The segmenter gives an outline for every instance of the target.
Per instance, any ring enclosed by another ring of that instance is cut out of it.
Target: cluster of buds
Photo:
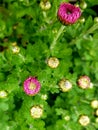
[[[34,118],[40,118],[42,116],[43,112],[43,111],[42,107],[38,106],[32,106],[30,110],[31,116]]]
[[[95,121],[97,124],[98,122],[98,100],[96,99],[94,100],[92,100],[91,103],[91,107],[95,110],[94,115],[96,116]]]
[[[68,25],[76,23],[76,21],[80,18],[81,14],[81,11],[79,7],[76,7],[76,6],[69,3],[63,2],[60,6],[57,13],[58,18],[63,24]],[[34,77],[28,77],[24,82],[24,91],[27,95],[32,96],[36,94],[40,91],[41,86],[39,81]],[[80,88],[85,89],[89,88],[93,85],[92,84],[89,77],[85,75],[79,78],[77,83]],[[58,84],[62,92],[67,92],[72,89],[72,83],[67,79],[63,79],[61,80],[60,80],[59,84]],[[43,114],[43,108],[39,106],[32,106],[30,110],[30,113],[33,118],[40,118]],[[47,65],[51,68],[57,68],[59,65],[59,59],[55,57],[50,57],[47,61]],[[90,118],[86,115],[81,115],[79,118],[79,123],[83,126],[87,126],[90,122]],[[48,0],[44,0],[40,2],[40,7],[44,10],[49,10],[51,8],[51,4]],[[97,109],[96,111],[96,115],[98,115],[98,101],[96,100],[95,100],[91,102],[91,104],[92,108]],[[16,44],[14,44],[12,49],[13,53],[19,53],[20,49]],[[46,100],[47,100],[47,95],[45,94],[43,95],[41,95],[41,99]],[[67,121],[71,120],[70,119],[70,116],[66,116],[63,118]],[[0,96],[3,95],[7,95],[1,92],[0,91]],[[83,8],[86,8],[87,6],[85,3]],[[85,20],[86,19],[82,19],[83,23]]]

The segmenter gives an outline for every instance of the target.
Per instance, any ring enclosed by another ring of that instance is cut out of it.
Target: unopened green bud
[[[95,23],[98,23],[98,17],[95,17],[94,20]]]
[[[83,0],[80,4],[81,9],[83,9],[83,10],[87,8],[87,3],[84,1]]]

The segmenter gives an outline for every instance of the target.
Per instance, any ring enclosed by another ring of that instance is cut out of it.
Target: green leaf
[[[83,31],[84,32],[87,30],[93,25],[93,21],[92,16],[89,16],[86,21],[85,24]]]
[[[7,103],[1,102],[0,105],[0,109],[4,111],[7,111],[9,109],[9,105]]]
[[[91,6],[98,5],[98,1],[94,0],[90,1],[92,0],[85,0],[90,3]]]

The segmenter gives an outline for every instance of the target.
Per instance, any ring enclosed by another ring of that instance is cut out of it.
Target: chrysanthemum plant
[[[0,118],[0,130],[77,130],[98,130],[98,14],[97,10],[98,6],[98,0],[30,0],[5,0],[0,2]]]

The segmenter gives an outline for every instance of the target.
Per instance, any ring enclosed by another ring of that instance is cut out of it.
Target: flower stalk
[[[59,29],[57,34],[56,37],[54,37],[53,41],[50,47],[51,52],[52,51],[57,43],[57,41],[60,36],[63,32],[66,26],[62,25],[61,25],[60,29]]]

